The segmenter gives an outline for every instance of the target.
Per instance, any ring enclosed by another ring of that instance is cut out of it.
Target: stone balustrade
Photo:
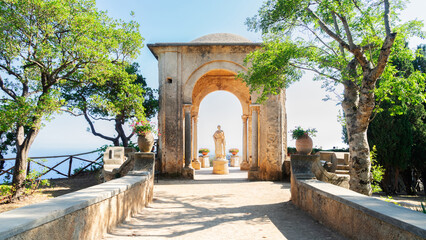
[[[308,167],[313,165],[315,156],[304,156],[295,154],[291,156],[291,201],[297,206],[308,213],[314,218],[326,226],[339,232],[349,238],[354,239],[426,239],[426,232],[425,215],[421,213],[370,197],[355,192],[350,190],[327,183],[319,181],[312,177],[312,170]],[[293,159],[296,158],[299,163],[294,164]],[[305,158],[306,162],[302,163]]]
[[[104,234],[121,222],[142,210],[148,203],[152,202],[153,196],[154,174],[154,166],[155,158],[153,153],[135,153],[135,161],[133,170],[126,176],[104,183],[61,196],[39,203],[26,206],[6,212],[0,214],[0,239],[30,239],[34,240],[55,239],[101,239]]]

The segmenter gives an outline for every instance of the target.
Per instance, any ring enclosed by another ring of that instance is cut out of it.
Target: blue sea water
[[[75,155],[80,153],[91,152],[97,149],[35,149],[30,151],[29,156],[31,158],[36,157],[59,156],[64,156],[62,157],[52,158],[32,159],[38,162],[49,167],[53,167],[68,157],[62,155]],[[78,159],[73,157],[71,168],[71,174],[73,174],[75,169],[88,165],[90,163]],[[56,170],[66,175],[67,175],[70,167],[70,162],[71,161],[67,160],[55,167]],[[98,152],[82,155],[77,157],[88,160],[93,161],[97,159],[102,153]],[[64,178],[66,177],[52,170],[42,177],[42,179]],[[30,164],[30,171],[34,170],[38,172],[42,172],[48,170],[44,167],[32,162]],[[10,168],[15,164],[15,160],[6,160],[3,171]],[[7,181],[11,181],[11,177],[8,179],[7,175],[5,174],[0,177],[0,183]],[[9,154],[4,157],[7,158],[15,158],[14,154]]]

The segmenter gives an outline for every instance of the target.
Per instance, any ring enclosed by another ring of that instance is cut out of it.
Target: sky
[[[127,21],[134,20],[140,24],[140,31],[144,39],[145,46],[135,61],[139,63],[141,72],[146,79],[149,86],[153,88],[158,88],[158,62],[145,45],[150,43],[171,42],[187,42],[207,34],[224,32],[237,34],[247,38],[254,42],[262,42],[260,33],[250,32],[244,24],[246,18],[256,14],[263,1],[257,0],[217,0],[213,1],[203,0],[119,0],[98,0],[96,5],[99,9],[107,11],[109,16]],[[314,145],[326,149],[334,147],[347,147],[341,141],[341,127],[337,119],[341,108],[336,101],[321,101],[327,94],[321,87],[321,82],[312,82],[313,74],[306,73],[301,81],[290,86],[287,90],[286,102],[289,131],[299,125],[305,128],[314,128],[318,130],[317,137],[313,138]],[[241,149],[242,141],[242,135],[241,106],[235,96],[227,92],[219,91],[210,94],[203,100],[200,107],[198,131],[198,147],[209,147],[212,151],[214,145],[212,136],[218,124],[222,125],[227,141],[227,149],[236,147]],[[108,142],[94,136],[86,130],[88,125],[83,118],[72,117],[65,114],[56,117],[43,128],[36,139],[30,151],[30,156],[61,154],[68,154],[92,150]],[[404,21],[416,18],[425,21],[426,0],[416,0],[411,2],[401,16]],[[113,127],[108,124],[96,124],[100,132],[113,134]],[[417,39],[409,42],[412,48],[425,41]],[[294,142],[288,137],[288,146],[294,146]],[[132,18],[131,11],[135,13]],[[339,87],[337,91],[343,91]]]

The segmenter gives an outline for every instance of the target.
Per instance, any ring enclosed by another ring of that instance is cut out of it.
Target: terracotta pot
[[[202,155],[205,156],[209,153],[207,152],[202,152]]]
[[[309,155],[311,152],[313,147],[313,143],[311,138],[306,134],[296,140],[296,149],[298,154],[307,155]]]
[[[138,146],[141,152],[151,152],[152,149],[154,144],[154,138],[152,133],[150,132],[149,132],[145,134],[138,135]]]
[[[233,156],[234,155],[235,156],[238,152],[231,152]]]

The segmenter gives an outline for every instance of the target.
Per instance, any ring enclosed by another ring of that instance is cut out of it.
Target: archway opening
[[[231,93],[226,91],[216,91],[207,95],[201,102],[198,115],[198,131],[197,135],[198,143],[198,148],[210,148],[210,155],[213,159],[214,151],[213,133],[217,130],[217,125],[220,125],[225,134],[226,142],[226,153],[228,153],[230,148],[238,148],[242,153],[242,122],[241,117],[243,113],[241,104],[237,97]]]

